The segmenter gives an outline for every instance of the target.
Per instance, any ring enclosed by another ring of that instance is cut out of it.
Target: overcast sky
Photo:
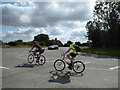
[[[87,40],[85,37],[86,33],[86,29],[85,26],[88,21],[92,19],[92,15],[95,3],[95,1],[90,2],[86,1],[88,2],[2,2],[1,6],[0,4],[0,9],[2,6],[2,13],[0,13],[0,17],[2,17],[2,21],[0,27],[2,27],[2,34],[0,36],[4,42],[7,42],[16,40],[21,39],[24,41],[32,41],[35,35],[42,34],[48,34],[50,38],[51,39],[52,39],[56,38],[60,40],[64,43],[70,40],[74,42],[78,41],[82,42],[86,42]]]

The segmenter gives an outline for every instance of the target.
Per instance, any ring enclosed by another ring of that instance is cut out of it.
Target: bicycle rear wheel
[[[39,65],[44,65],[46,61],[46,58],[42,55],[41,54],[38,62]]]
[[[65,69],[65,62],[63,60],[59,59],[57,59],[54,63],[54,67],[57,71],[61,71]]]
[[[30,64],[33,63],[34,59],[34,55],[33,54],[29,54],[28,57],[28,61]]]
[[[73,70],[77,73],[81,73],[85,70],[85,66],[83,62],[79,61],[75,61],[73,66]]]

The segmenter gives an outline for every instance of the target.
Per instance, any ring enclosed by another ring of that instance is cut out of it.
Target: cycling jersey
[[[40,52],[41,55],[45,50],[46,49],[43,49],[37,42],[36,45],[35,43],[33,47],[36,47],[36,51],[35,49],[36,52]]]
[[[32,47],[35,47],[39,49],[42,48],[39,44],[36,44]]]
[[[78,52],[76,52],[76,50],[73,45],[70,45],[70,49],[72,49],[74,54],[78,54]]]

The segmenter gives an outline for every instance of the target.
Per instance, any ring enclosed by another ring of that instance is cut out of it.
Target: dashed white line
[[[84,64],[88,64],[92,62],[84,62]]]
[[[55,62],[53,61],[45,61],[48,62]]]
[[[9,68],[0,66],[0,69],[11,69]]]
[[[95,68],[87,68],[85,69],[97,70],[103,70],[112,71],[108,69],[107,69]]]
[[[120,68],[120,66],[117,66],[109,68],[110,70],[114,70]]]

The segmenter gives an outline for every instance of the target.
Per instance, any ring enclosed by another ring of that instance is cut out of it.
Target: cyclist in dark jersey
[[[33,48],[36,48],[34,52],[35,56],[37,51],[38,52],[41,54],[43,53],[45,49],[42,48],[44,47],[42,47],[35,41],[34,40],[34,45],[29,52],[31,52]]]
[[[63,54],[67,54],[68,59],[71,61],[71,62],[68,68],[71,69],[73,69],[71,67],[73,63],[74,58],[78,55],[78,51],[77,53],[76,50],[74,46],[73,46],[71,41],[69,41],[68,40],[67,45],[69,45],[69,49]],[[74,51],[69,54],[66,53],[70,52],[70,50]]]

